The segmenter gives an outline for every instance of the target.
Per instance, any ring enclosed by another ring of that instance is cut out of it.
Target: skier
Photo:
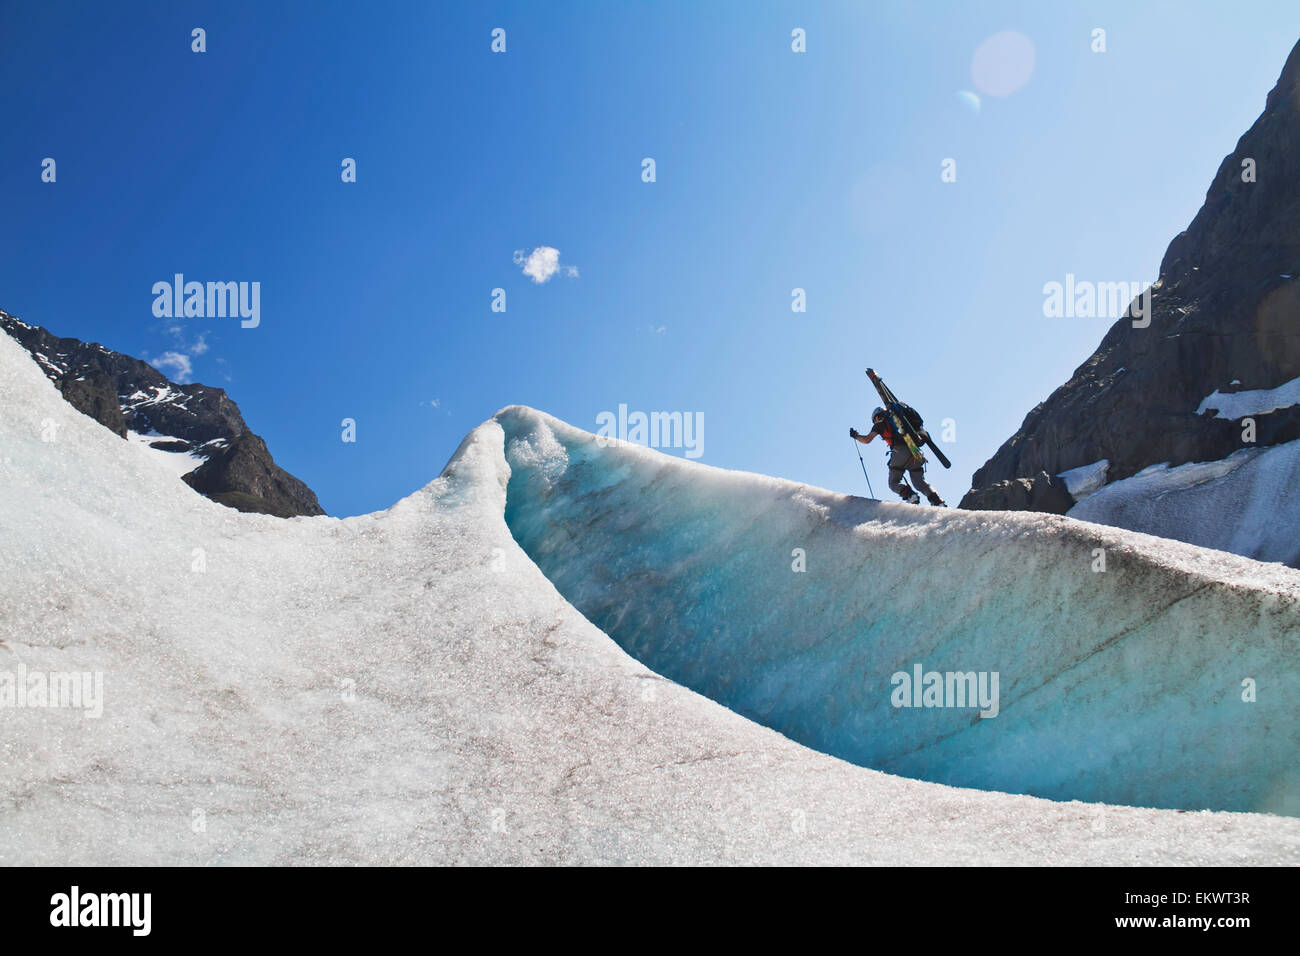
[[[873,428],[865,435],[858,433],[855,428],[850,428],[850,437],[863,444],[869,444],[878,433],[891,449],[888,463],[889,487],[906,502],[919,505],[920,496],[903,482],[903,473],[907,472],[914,488],[924,493],[932,505],[943,507],[945,502],[924,479],[924,462],[913,455],[906,443],[896,432],[883,408],[877,407],[872,414]],[[928,436],[922,428],[917,430],[923,442]]]

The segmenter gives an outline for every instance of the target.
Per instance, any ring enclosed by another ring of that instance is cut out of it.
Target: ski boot
[[[915,505],[920,503],[920,497],[915,491],[909,488],[904,492],[900,492],[903,501],[906,503]]]
[[[932,493],[928,497],[930,504],[937,507],[946,507],[946,504],[940,496],[936,493]]]

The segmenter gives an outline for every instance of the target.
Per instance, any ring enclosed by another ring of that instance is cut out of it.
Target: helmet
[[[882,407],[878,407],[873,410],[871,417],[873,422],[881,420],[885,417],[885,411]]]

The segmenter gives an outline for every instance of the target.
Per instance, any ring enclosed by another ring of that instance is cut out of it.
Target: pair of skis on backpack
[[[923,421],[915,410],[901,402],[897,398],[873,369],[867,368],[866,372],[879,394],[886,412],[897,434],[901,436],[914,457],[923,462],[926,460],[920,449],[922,445],[929,447],[940,462],[946,468],[951,468],[951,462],[935,444],[931,436],[922,429]],[[916,419],[916,426],[912,424],[911,417],[905,412],[910,412]]]

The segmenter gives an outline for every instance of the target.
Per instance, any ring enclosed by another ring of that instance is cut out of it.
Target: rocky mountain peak
[[[1150,325],[1139,329],[1128,316],[1113,324],[1095,352],[1045,401],[1029,412],[1020,428],[974,475],[961,507],[1066,511],[1075,503],[1070,494],[1028,486],[1057,484],[1060,473],[1108,460],[1107,483],[1125,479],[1155,464],[1219,461],[1246,447],[1263,448],[1300,439],[1300,406],[1292,404],[1253,414],[1253,430],[1245,430],[1239,417],[1220,415],[1210,396],[1277,389],[1300,377],[1300,46],[1296,44],[1260,116],[1221,164],[1193,221],[1169,245],[1151,292]]]
[[[235,402],[222,389],[195,383],[174,383],[149,363],[94,343],[58,336],[0,311],[0,329],[23,345],[70,404],[122,437],[141,439],[155,451],[176,456],[177,468],[187,483],[209,498],[240,510],[284,516],[324,514],[311,488],[275,464],[263,440],[249,431]]]

